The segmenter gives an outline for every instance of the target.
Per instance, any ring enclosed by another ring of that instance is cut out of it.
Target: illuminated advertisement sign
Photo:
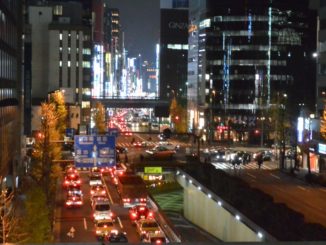
[[[144,167],[144,173],[147,174],[162,174],[162,167]]]
[[[303,117],[299,117],[298,119],[297,126],[297,138],[299,143],[302,143],[303,141],[303,137],[304,123],[304,119]]]
[[[326,156],[326,144],[323,144],[319,143],[318,146],[318,153],[323,154],[325,154]]]
[[[104,50],[102,45],[95,45],[94,48],[93,67],[93,85],[92,96],[95,97],[99,97],[104,94],[103,93],[104,85],[103,87],[104,77],[103,79],[104,73]]]

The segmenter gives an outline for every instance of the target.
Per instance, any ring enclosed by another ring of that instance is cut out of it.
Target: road
[[[81,175],[82,181],[82,189],[84,196],[84,205],[80,208],[74,208],[68,209],[63,206],[65,198],[65,190],[58,188],[57,194],[56,213],[55,224],[56,222],[56,242],[96,242],[97,240],[95,236],[94,225],[90,203],[90,188],[88,184],[88,173],[82,171]],[[128,240],[131,243],[139,243],[140,239],[134,227],[131,223],[128,216],[128,209],[123,208],[120,203],[120,198],[115,188],[107,176],[104,177],[109,193],[109,198],[111,202],[111,210],[118,216],[116,226],[127,232]],[[67,235],[70,230],[72,226],[75,230],[73,238]]]
[[[303,214],[306,222],[319,223],[326,227],[326,213],[324,212],[326,197],[326,189],[323,187],[307,184],[301,180],[288,176],[278,170],[259,170],[246,170],[239,174],[238,175],[249,183],[251,187],[257,188],[272,196],[273,196],[275,202],[284,203],[290,208]]]

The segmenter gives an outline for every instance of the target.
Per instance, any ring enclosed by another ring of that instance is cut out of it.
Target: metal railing
[[[156,220],[159,225],[168,238],[169,242],[174,243],[181,243],[181,238],[180,234],[177,234],[177,232],[171,228],[173,225],[167,217],[161,211],[159,207],[152,197],[150,195],[149,198],[149,203],[152,208],[156,213]]]

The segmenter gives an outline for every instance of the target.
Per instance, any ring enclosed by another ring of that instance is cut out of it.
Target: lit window
[[[62,61],[59,61],[59,66],[62,67]]]
[[[71,62],[69,60],[68,62],[68,67],[72,66],[71,65]]]
[[[59,34],[59,39],[62,40],[62,33]]]

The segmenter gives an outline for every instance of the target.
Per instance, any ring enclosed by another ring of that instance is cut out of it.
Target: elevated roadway
[[[95,105],[97,101],[98,102],[102,103],[105,107],[114,108],[151,108],[169,106],[169,101],[167,100],[161,99],[157,97],[153,98],[139,97],[129,97],[125,98],[117,97],[93,97],[91,101],[93,105]]]

